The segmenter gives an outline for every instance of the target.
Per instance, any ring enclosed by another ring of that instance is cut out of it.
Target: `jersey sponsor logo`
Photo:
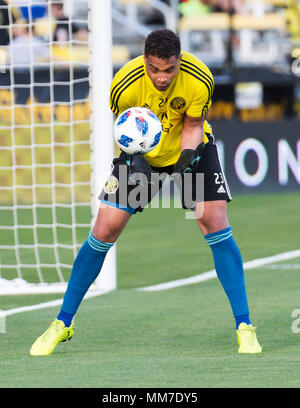
[[[117,178],[115,176],[111,175],[108,179],[104,187],[104,192],[107,194],[113,194],[118,190],[119,186],[119,182]]]
[[[163,121],[165,120],[163,119],[168,120],[168,117],[167,112],[163,112],[161,115],[160,119],[162,123]]]
[[[186,103],[185,99],[182,97],[176,97],[172,99],[170,103],[171,108],[175,110],[183,109],[185,107]]]
[[[166,127],[162,126],[163,133],[164,132],[169,133],[171,129],[172,129],[174,125],[170,123],[169,127]]]

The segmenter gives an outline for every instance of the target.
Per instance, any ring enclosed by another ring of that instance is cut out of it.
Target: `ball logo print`
[[[147,108],[141,107],[132,107],[121,113],[115,122],[114,129],[114,138],[120,149],[126,153],[131,154],[146,154],[155,148],[160,142],[162,132],[162,128],[160,120],[152,111]]]
[[[125,135],[120,135],[122,136],[117,140],[118,144],[122,146],[122,148],[126,147],[130,147],[129,146],[133,141],[133,139]]]
[[[138,127],[139,132],[141,132],[143,137],[147,135],[148,133],[148,122],[141,116],[135,118],[137,129]]]

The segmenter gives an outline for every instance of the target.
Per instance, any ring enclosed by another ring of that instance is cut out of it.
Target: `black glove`
[[[199,144],[199,145],[195,150],[193,149],[186,149],[182,151],[180,156],[174,167],[174,172],[177,173],[183,174],[194,171],[198,164],[201,158],[203,150],[205,146],[205,142],[203,142]]]
[[[148,162],[146,160],[143,155],[140,154],[130,155],[127,154],[126,162],[129,167],[128,172],[128,179],[132,182],[136,184],[143,184],[142,181],[144,178],[148,184],[149,183],[151,178],[152,169]],[[139,175],[143,174],[145,177],[141,176]]]

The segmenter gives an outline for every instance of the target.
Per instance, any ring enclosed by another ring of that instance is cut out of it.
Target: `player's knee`
[[[107,206],[102,206],[99,211],[96,220],[95,224],[92,230],[93,236],[100,241],[108,243],[114,243],[118,238],[122,231],[125,227],[130,217],[130,214],[122,210],[117,209]]]
[[[98,240],[102,242],[109,243],[114,243],[117,239],[120,233],[118,226],[111,223],[109,224],[104,225],[102,224],[101,226],[97,225],[93,228],[92,233],[94,237]]]
[[[208,216],[204,214],[202,217],[197,220],[197,222],[201,230],[204,235],[216,232],[228,227],[229,223],[226,214],[217,214],[213,217]]]

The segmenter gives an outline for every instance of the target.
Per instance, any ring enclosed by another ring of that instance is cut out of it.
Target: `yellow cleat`
[[[250,353],[248,354],[260,353],[262,352],[262,348],[258,342],[256,335],[255,329],[251,324],[247,325],[246,323],[241,323],[238,328],[237,333],[237,339],[239,347],[238,352],[239,353]]]
[[[71,339],[75,331],[73,322],[70,327],[65,327],[65,323],[60,320],[55,319],[51,324],[47,330],[39,337],[37,339],[30,349],[30,355],[35,356],[41,356],[50,355],[54,350],[58,343],[63,342]]]

